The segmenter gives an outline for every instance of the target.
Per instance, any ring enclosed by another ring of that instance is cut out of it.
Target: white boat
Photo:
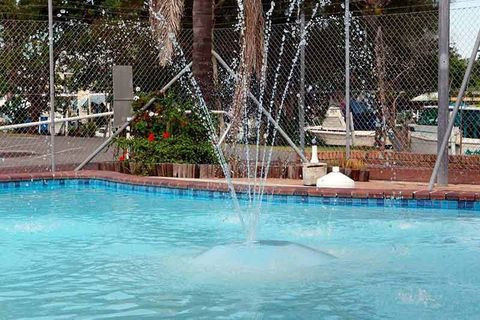
[[[419,125],[410,125],[411,133],[410,132],[411,146],[411,152],[415,153],[424,154],[437,154],[437,126]],[[448,147],[449,151],[447,152],[451,155],[456,155],[461,153],[460,146],[461,140],[461,136],[460,131],[458,127],[454,127],[451,134]]]
[[[305,130],[314,134],[320,138],[326,145],[333,146],[346,146],[346,124],[342,113],[339,107],[335,106],[331,106],[327,111],[325,118],[322,125],[305,127]],[[353,116],[351,116],[351,133],[352,137],[351,146],[368,147],[373,147],[375,143],[375,131],[365,130],[355,130],[353,123]],[[388,146],[390,143],[387,139]]]

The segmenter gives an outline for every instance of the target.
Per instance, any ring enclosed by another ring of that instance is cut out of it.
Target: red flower
[[[165,131],[163,134],[163,138],[166,139],[170,138],[170,136],[171,136],[169,132]]]
[[[125,161],[125,155],[123,154],[120,156],[119,156],[118,160],[121,161]]]
[[[153,142],[155,139],[155,135],[152,133],[150,133],[148,137],[148,141],[151,142]]]

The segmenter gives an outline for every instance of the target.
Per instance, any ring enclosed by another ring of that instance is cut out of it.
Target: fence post
[[[51,171],[55,172],[56,168],[55,159],[55,99],[54,76],[54,68],[53,33],[53,7],[52,0],[48,0],[48,23],[49,45],[49,82],[50,104],[50,122],[49,126],[50,130],[50,138],[51,160]]]
[[[305,43],[305,16],[304,11],[302,6],[300,21],[300,36],[301,34],[300,43],[300,91],[298,115],[299,119],[299,131],[300,149],[305,152],[305,94]]]
[[[444,135],[440,150],[448,149],[447,146],[451,133],[455,123],[455,119],[458,112],[466,91],[472,70],[476,60],[476,57],[479,51],[480,45],[480,28],[477,35],[477,36],[464,76],[455,104],[455,106],[449,119],[448,125],[446,129],[446,134]],[[428,189],[430,192],[433,188],[440,164],[443,160],[444,153],[440,152],[437,157],[433,171],[430,180]]]
[[[442,149],[442,140],[447,133],[447,129],[449,113],[449,28],[450,18],[449,8],[450,10],[449,0],[441,0],[439,3],[439,54],[438,65],[438,113],[437,136],[437,156],[441,153],[443,153],[438,172],[437,181],[439,185],[443,186],[448,184],[448,148]]]
[[[351,137],[350,114],[350,36],[349,32],[350,28],[350,19],[349,4],[349,0],[345,0],[345,16],[344,20],[345,32],[345,106],[346,140],[346,159],[350,159],[350,145]]]

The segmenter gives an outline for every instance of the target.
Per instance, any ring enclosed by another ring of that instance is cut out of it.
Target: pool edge
[[[398,199],[427,201],[432,200],[447,200],[460,202],[468,204],[480,201],[480,193],[472,191],[459,191],[446,189],[430,191],[423,189],[396,190],[392,188],[378,189],[355,188],[349,189],[342,189],[320,188],[304,186],[266,185],[265,190],[266,194],[284,196],[359,199]],[[211,180],[186,179],[157,177],[137,176],[109,171],[85,170],[83,171],[66,171],[54,173],[30,173],[8,174],[0,174],[0,183],[5,182],[43,180],[70,179],[94,179],[129,184],[145,186],[150,186],[220,192],[228,192],[228,187],[224,182]],[[236,184],[236,188],[238,192],[246,192],[247,186],[243,184]]]

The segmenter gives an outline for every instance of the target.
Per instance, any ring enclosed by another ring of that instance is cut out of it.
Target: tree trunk
[[[213,101],[213,74],[212,53],[211,55],[212,45],[213,17],[213,0],[194,0],[193,5],[193,46],[192,59],[193,63],[192,70],[195,77],[199,85],[206,103],[210,108]]]

